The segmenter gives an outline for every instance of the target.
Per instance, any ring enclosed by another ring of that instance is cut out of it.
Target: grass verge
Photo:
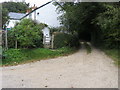
[[[91,49],[90,45],[85,42],[84,41],[84,45],[87,51],[87,54],[91,53]]]
[[[31,62],[38,61],[43,59],[54,58],[59,56],[63,56],[66,55],[71,54],[76,51],[78,51],[74,48],[71,48],[65,47],[63,48],[62,48],[54,50],[47,49],[43,48],[31,49],[10,49],[4,52],[3,51],[3,56],[4,56],[2,60],[2,65],[5,66],[15,65]]]
[[[120,59],[119,50],[117,49],[105,49],[103,50],[106,54],[107,55],[112,58],[115,62],[116,65],[120,66]]]

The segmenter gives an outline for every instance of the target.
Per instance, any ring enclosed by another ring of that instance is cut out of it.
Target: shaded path
[[[21,65],[9,67],[4,67],[3,70],[3,88],[47,88],[45,87],[52,88],[117,88],[118,86],[118,71],[117,66],[114,65],[112,60],[109,58],[102,52],[96,49],[92,49],[92,53],[88,54],[87,53],[83,46],[78,52],[71,55],[57,58],[48,60],[37,61],[37,62]]]

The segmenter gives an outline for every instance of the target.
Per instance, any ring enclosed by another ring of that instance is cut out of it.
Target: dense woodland
[[[117,48],[117,50],[119,45],[120,45],[120,11],[120,3],[87,3],[81,2],[83,3],[70,3],[66,2],[68,3],[56,3],[56,4],[58,7],[58,11],[61,12],[66,12],[61,16],[59,18],[61,22],[67,29],[70,33],[77,33],[79,38],[79,39],[89,41],[91,41],[93,45],[98,46],[103,46],[107,48]]]

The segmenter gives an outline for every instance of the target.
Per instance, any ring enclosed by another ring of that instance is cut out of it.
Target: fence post
[[[52,36],[51,47],[53,50],[54,46],[54,34],[52,34]]]
[[[7,34],[7,29],[6,27],[5,34],[5,47],[7,51],[8,47],[8,40],[7,37],[8,39]]]

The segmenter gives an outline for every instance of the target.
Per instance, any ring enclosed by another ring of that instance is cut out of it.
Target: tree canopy
[[[29,7],[29,4],[28,4],[24,2],[3,2],[2,4],[3,8],[5,8],[10,12],[22,13],[26,13],[26,11]]]
[[[120,34],[120,15],[120,7],[119,3],[91,3],[93,2],[85,3],[87,2],[75,3],[68,2],[64,3],[59,3],[58,8],[59,12],[64,12],[59,18],[62,24],[66,27],[69,32],[74,33],[78,33],[79,37],[79,39],[89,40],[90,41],[94,44],[97,44],[105,46],[110,48],[114,48],[117,47],[118,43],[119,41],[120,43],[120,37],[118,37],[118,34]]]
[[[9,18],[8,15],[9,12],[24,13],[25,13],[28,8],[29,8],[29,4],[28,4],[24,2],[3,2],[2,5],[2,27],[6,22],[6,20],[7,22]]]

